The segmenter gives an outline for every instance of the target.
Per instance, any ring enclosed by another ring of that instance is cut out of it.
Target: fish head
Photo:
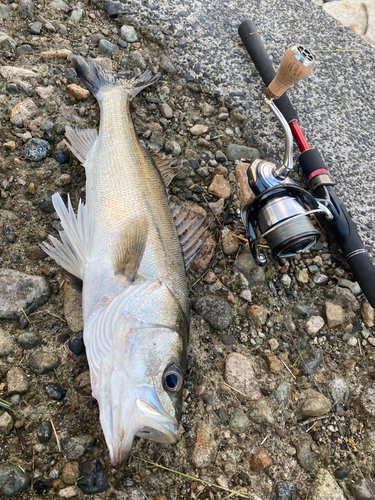
[[[112,350],[101,361],[98,384],[93,389],[94,397],[98,400],[100,411],[100,420],[110,454],[111,464],[116,467],[121,466],[127,459],[130,453],[134,436],[142,437],[154,441],[168,444],[177,441],[176,436],[181,409],[182,390],[186,360],[186,347],[182,336],[173,329],[155,326],[147,327],[137,320],[124,317],[114,326]]]

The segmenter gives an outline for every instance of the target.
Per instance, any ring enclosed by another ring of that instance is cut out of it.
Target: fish
[[[69,195],[67,207],[58,192],[52,196],[52,202],[61,222],[60,240],[51,235],[41,248],[75,278],[82,281],[83,335],[89,367],[92,393],[99,406],[100,421],[113,467],[119,467],[128,459],[135,436],[166,444],[176,443],[182,400],[182,392],[187,360],[190,313],[186,271],[201,246],[205,229],[203,219],[191,219],[180,206],[170,202],[167,187],[175,173],[175,168],[159,153],[150,154],[138,140],[132,122],[129,105],[131,99],[145,88],[156,83],[160,76],[147,71],[135,81],[119,78],[90,60],[74,55],[71,60],[79,78],[96,98],[100,111],[99,131],[92,129],[77,130],[66,126],[66,144],[86,170],[86,202],[79,201],[76,216]]]

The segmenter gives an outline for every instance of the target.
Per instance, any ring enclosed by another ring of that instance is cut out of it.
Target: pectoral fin
[[[98,133],[96,129],[91,129],[75,130],[67,125],[65,134],[67,139],[65,142],[66,145],[81,163],[84,164],[89,153],[92,147],[96,140]]]
[[[131,281],[133,281],[142,259],[147,242],[148,232],[148,222],[140,219],[131,219],[128,222],[117,242],[114,254],[114,271],[115,275],[122,274]]]

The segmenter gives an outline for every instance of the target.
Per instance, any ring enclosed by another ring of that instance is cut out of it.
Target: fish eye
[[[165,369],[163,376],[163,385],[166,390],[170,392],[178,392],[182,387],[184,379],[183,373],[180,367],[176,365],[170,365]]]

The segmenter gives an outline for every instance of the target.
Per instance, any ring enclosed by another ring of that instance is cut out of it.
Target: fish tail
[[[132,97],[136,95],[145,88],[157,82],[161,75],[160,73],[154,75],[149,70],[144,73],[136,80],[128,80],[120,78],[116,78],[112,72],[105,69],[96,64],[94,60],[90,59],[87,62],[83,57],[77,56],[73,56],[71,61],[80,79],[91,93],[98,99],[98,94],[102,88],[110,86],[123,88]]]

